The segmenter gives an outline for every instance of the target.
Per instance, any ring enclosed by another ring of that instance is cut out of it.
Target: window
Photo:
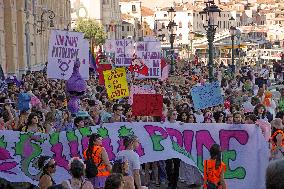
[[[188,13],[188,16],[191,16],[191,13]]]
[[[193,16],[195,16],[195,13],[193,13]]]
[[[164,17],[167,17],[167,14],[164,14]]]
[[[227,22],[223,21],[223,27],[226,28],[226,23]]]
[[[162,29],[166,28],[165,27],[165,24],[163,22],[162,24]]]
[[[130,29],[128,25],[127,27],[127,31],[130,31]]]
[[[122,26],[122,31],[124,31],[124,26]]]
[[[179,28],[182,28],[182,22],[180,20],[179,24]]]
[[[188,28],[191,28],[191,22],[189,20],[188,24]]]
[[[136,12],[136,6],[134,5],[132,5],[132,12]]]

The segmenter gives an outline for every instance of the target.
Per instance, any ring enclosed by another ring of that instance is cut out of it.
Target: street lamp
[[[241,36],[241,31],[235,27],[231,26],[230,28],[230,32],[232,44],[232,68],[233,76],[235,73],[236,68],[235,64],[234,51],[234,40],[236,36],[239,41]],[[240,43],[239,46],[240,48]]]
[[[232,62],[231,66],[232,64],[232,69],[233,75],[235,75],[235,71],[234,56],[234,39],[236,35],[236,31],[237,31],[236,27],[231,26],[230,28],[230,32],[232,44],[231,53],[232,58]]]
[[[208,66],[209,74],[209,81],[212,82],[214,78],[213,73],[213,51],[214,51],[213,47],[213,43],[217,27],[218,27],[217,21],[217,17],[220,16],[221,11],[217,5],[215,5],[214,0],[210,0],[206,2],[205,1],[206,7],[200,13],[200,14],[205,15],[205,21],[208,23],[203,24],[203,26],[206,31],[207,38],[209,50]]]
[[[169,40],[171,45],[170,50],[171,48],[171,62],[170,73],[174,73],[174,43],[176,34],[174,34],[174,27],[176,27],[177,26],[173,19],[175,15],[173,14],[176,12],[172,6],[167,12],[168,12],[169,15],[170,13],[170,20],[167,27],[170,31],[170,35]]]
[[[37,29],[37,33],[39,33],[41,35],[43,31],[45,31],[43,28],[43,26],[44,18],[43,18],[46,13],[50,14],[49,15],[48,17],[50,20],[50,27],[54,27],[54,23],[53,20],[55,16],[55,13],[51,10],[44,10],[41,15],[41,19],[38,21],[40,24],[40,29]]]

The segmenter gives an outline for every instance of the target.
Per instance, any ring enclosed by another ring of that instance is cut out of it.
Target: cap
[[[89,112],[83,111],[79,111],[76,115],[76,117],[85,117],[83,118],[87,117],[89,117],[91,116],[87,113]]]

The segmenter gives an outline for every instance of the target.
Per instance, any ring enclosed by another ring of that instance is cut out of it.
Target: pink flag
[[[161,81],[163,81],[167,79],[168,77],[169,69],[170,65],[166,65],[162,70],[162,74]]]

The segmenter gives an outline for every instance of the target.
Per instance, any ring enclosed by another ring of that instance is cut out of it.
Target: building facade
[[[76,20],[79,18],[89,18],[97,20],[103,27],[105,30],[108,39],[120,39],[121,37],[121,28],[122,24],[121,19],[121,14],[119,4],[119,0],[71,0],[71,9],[72,27],[74,28],[76,25]]]
[[[124,21],[122,21],[122,30],[121,28],[122,34],[122,39],[133,39],[134,33],[134,25],[131,23]]]
[[[50,29],[65,29],[71,20],[70,13],[70,0],[64,0],[59,4],[57,0],[37,0],[39,1],[31,0],[0,0],[0,63],[5,74],[20,76],[28,70],[32,71],[42,69],[47,61],[48,44]],[[49,18],[52,10],[53,19]]]
[[[176,34],[175,43],[178,44],[189,44],[191,39],[190,38],[190,34],[191,32],[205,35],[206,32],[203,25],[206,21],[206,16],[199,14],[203,9],[196,7],[189,9],[185,7],[179,6],[181,7],[175,7],[176,12],[172,13],[168,13],[169,7],[161,9],[157,9],[154,14],[155,22],[155,29],[158,35],[163,35],[168,42],[169,40],[169,32],[167,28],[170,20],[174,20],[176,26],[174,30],[174,34]],[[241,25],[240,21],[239,14],[234,14],[230,11],[222,11],[218,20],[218,27],[216,33],[221,32],[225,30],[229,30],[232,25],[237,27]],[[231,19],[233,16],[234,20]]]

